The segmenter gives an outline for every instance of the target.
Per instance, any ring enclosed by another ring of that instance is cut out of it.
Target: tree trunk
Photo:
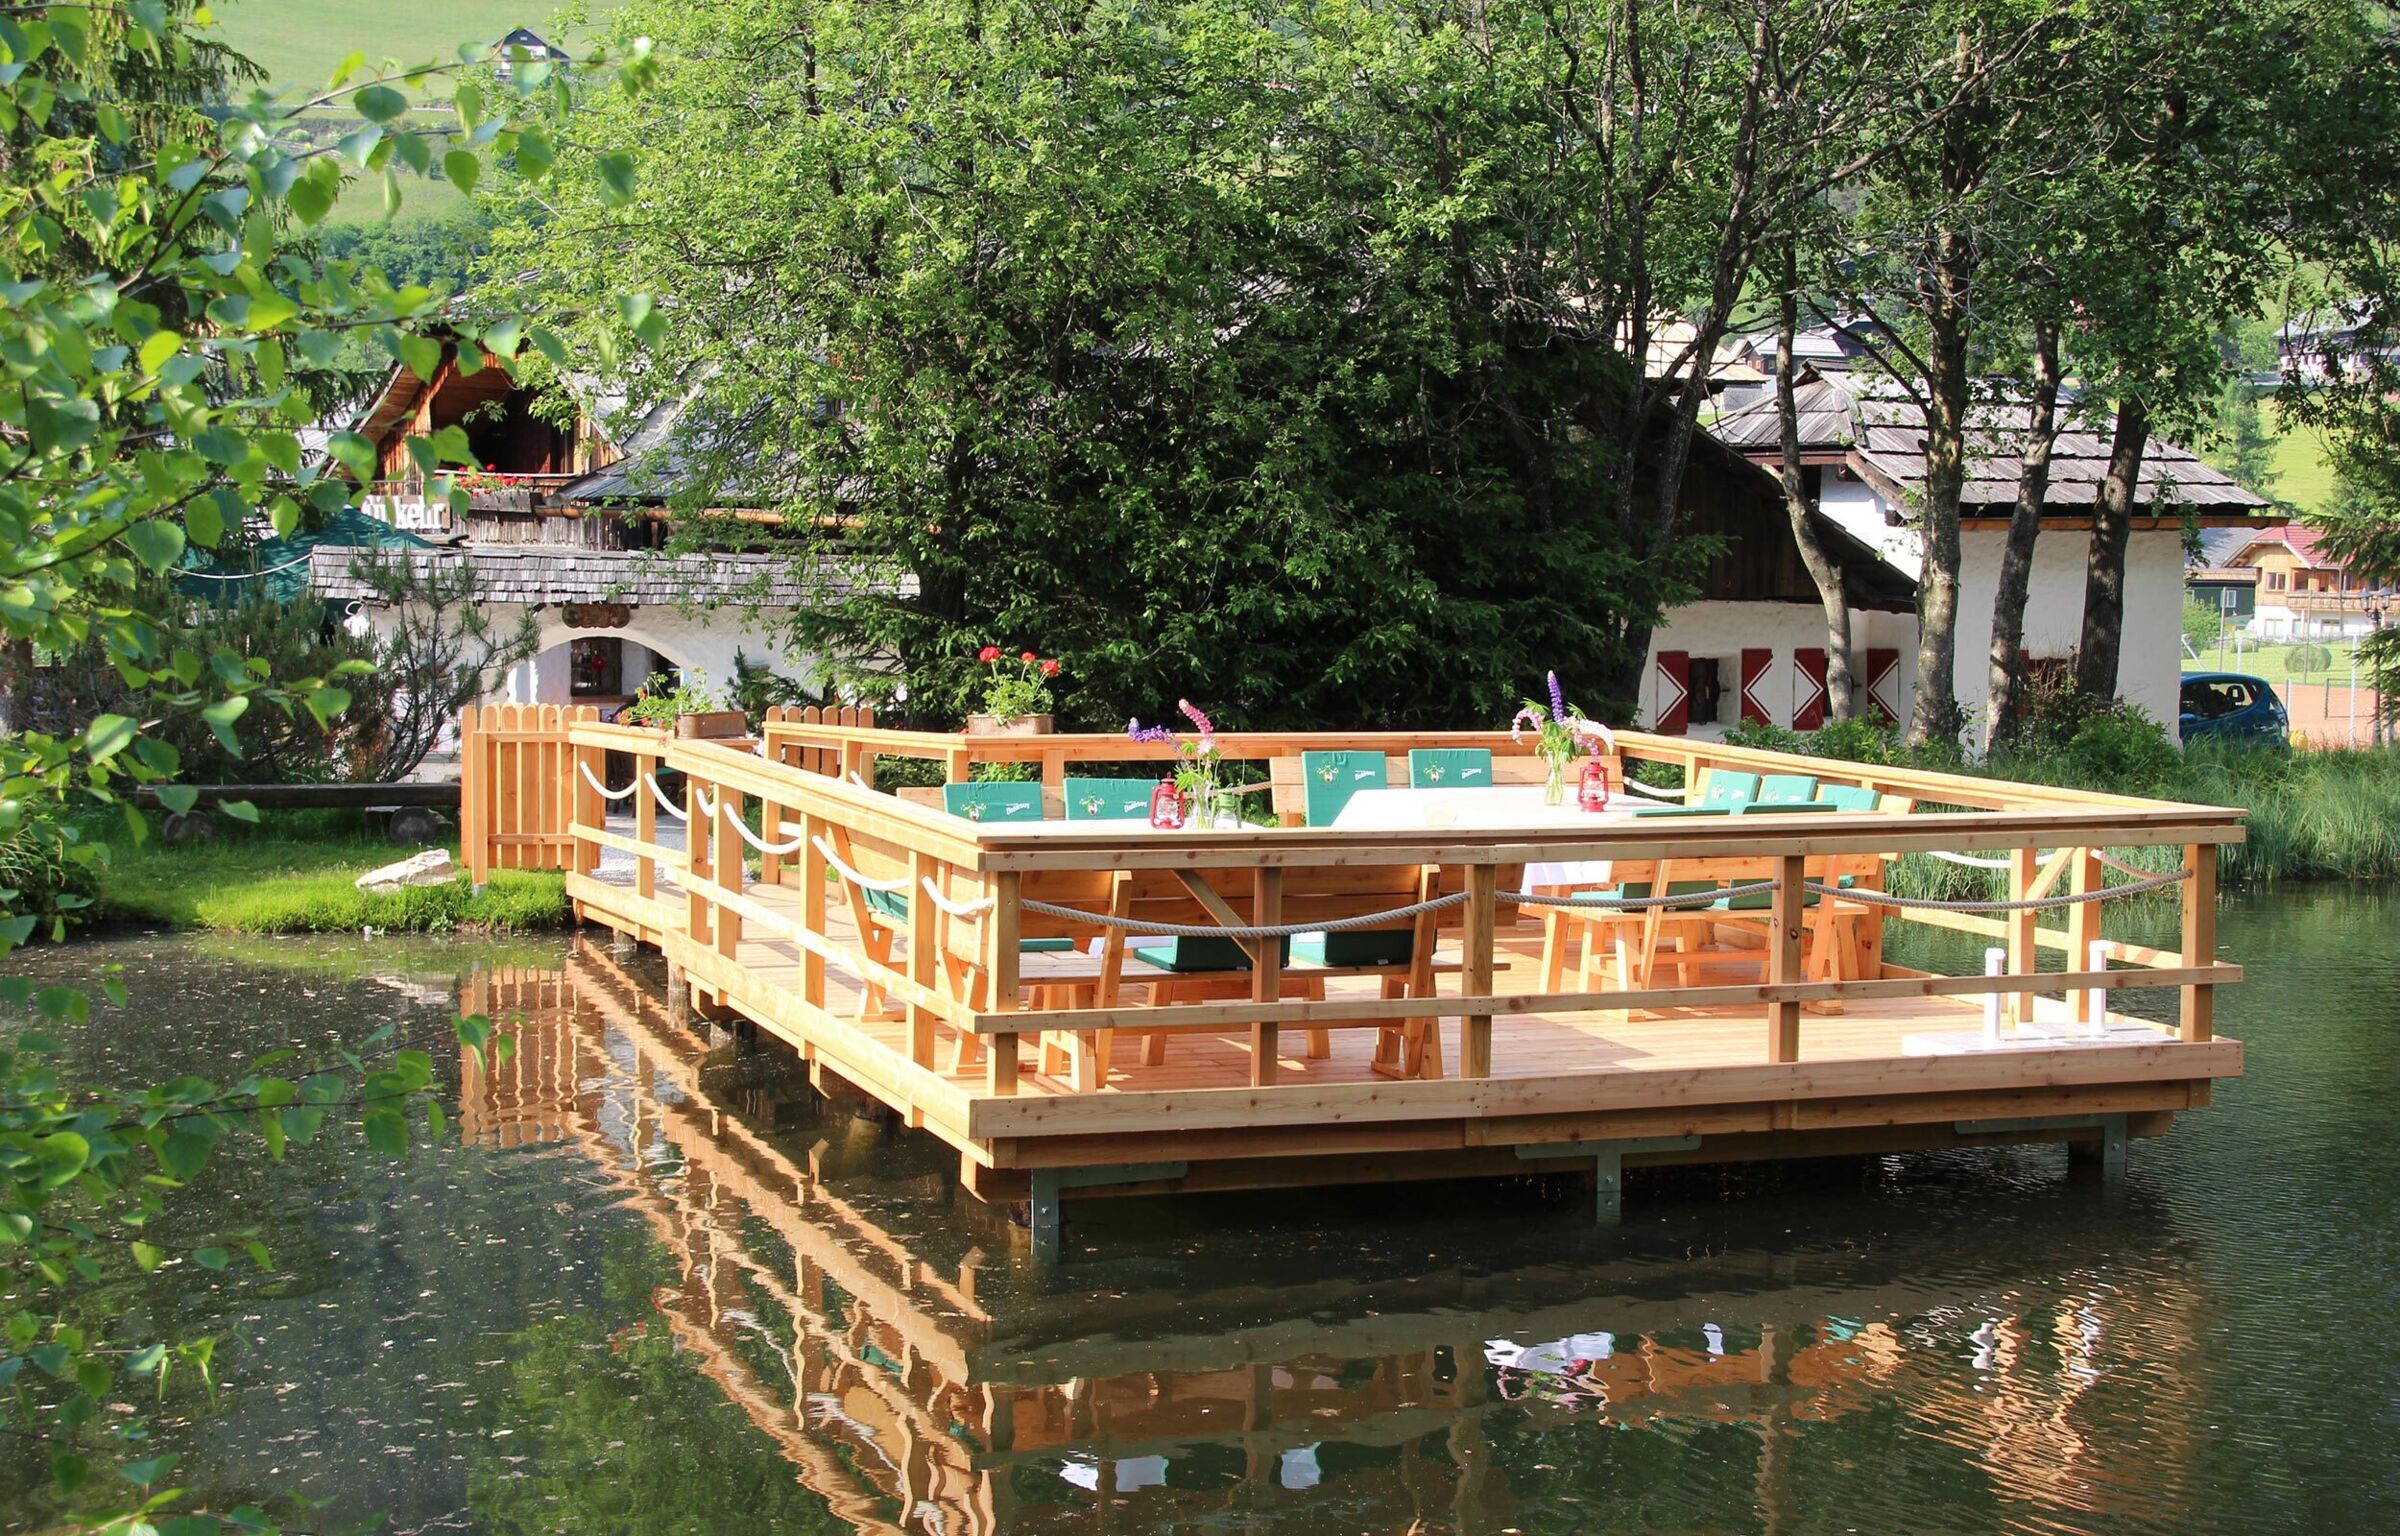
[[[2047,322],[2036,327],[2034,377],[2028,425],[2022,450],[2020,477],[1996,584],[1989,656],[1986,750],[2005,746],[2015,733],[2023,680],[2022,641],[2032,562],[2044,505],[2056,432],[2056,408],[2060,384],[2057,326]]]
[[[1846,721],[1854,715],[1854,677],[1851,620],[1842,570],[1817,535],[1802,474],[1794,379],[1794,348],[1797,325],[1796,256],[1788,244],[1784,252],[1784,285],[1779,308],[1776,386],[1781,438],[1780,473],[1786,512],[1803,563],[1819,595],[1826,623],[1826,709],[1829,720]]]
[[[2146,405],[2130,395],[2120,401],[2116,415],[2107,470],[2095,508],[2087,565],[2082,626],[2076,662],[2077,691],[2102,700],[2117,697],[2123,625],[2126,554],[2131,522],[2150,425]]]
[[[1962,725],[1955,684],[1958,597],[1961,562],[1960,504],[1965,479],[1966,425],[1970,386],[1967,370],[1968,295],[1972,254],[1963,232],[1946,228],[1936,237],[1930,300],[1925,307],[1928,328],[1927,431],[1924,448],[1923,558],[1918,607],[1920,639],[1915,699],[1905,740],[1914,748],[1957,738]]]

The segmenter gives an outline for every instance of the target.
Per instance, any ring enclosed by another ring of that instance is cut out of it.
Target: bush
[[[2070,773],[2095,783],[2137,793],[2152,789],[2172,777],[2182,761],[2178,747],[2163,727],[2132,708],[2097,713],[2085,721],[2068,741],[2061,754]]]
[[[2327,646],[2312,641],[2292,646],[2286,657],[2285,667],[2293,676],[2302,678],[2331,671],[2334,664],[2333,654]]]
[[[99,882],[93,868],[93,851],[70,830],[49,818],[28,816],[0,841],[0,906],[16,917],[32,916],[38,920],[37,928],[60,936],[63,924],[81,922],[99,892]]]

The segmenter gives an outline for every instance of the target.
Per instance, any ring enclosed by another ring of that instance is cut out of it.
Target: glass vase
[[[1571,757],[1566,754],[1546,754],[1547,769],[1543,792],[1543,804],[1552,807],[1564,806],[1568,792],[1568,773]]]

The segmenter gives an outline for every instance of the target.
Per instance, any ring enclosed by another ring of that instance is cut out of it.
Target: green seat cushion
[[[1636,817],[1690,817],[1719,816],[1731,814],[1732,807],[1722,806],[1672,806],[1662,805],[1639,807],[1631,813]]]
[[[1089,778],[1069,776],[1064,781],[1064,806],[1066,820],[1148,820],[1150,803],[1159,781],[1142,778]]]
[[[1748,804],[1758,796],[1759,775],[1749,773],[1710,769],[1699,808],[1730,810]]]
[[[1416,788],[1484,788],[1493,784],[1492,754],[1489,749],[1442,748],[1412,750],[1409,754],[1410,784]]]
[[[897,920],[905,920],[909,915],[910,909],[908,896],[901,892],[880,890],[862,887],[867,907],[872,911]]]
[[[1828,813],[1838,811],[1841,807],[1821,801],[1779,802],[1755,801],[1737,808],[1736,814],[1799,814]]]
[[[1020,943],[1020,953],[1049,953],[1074,952],[1079,948],[1077,941],[1068,937],[1055,937],[1022,939]]]
[[[1383,753],[1373,751],[1314,751],[1301,754],[1305,824],[1315,828],[1330,825],[1358,790],[1387,787],[1387,765]]]
[[[1315,938],[1302,938],[1293,943],[1290,953],[1295,961],[1335,968],[1408,965],[1414,958],[1414,931],[1409,929],[1376,929],[1334,932]]]
[[[1043,819],[1042,787],[1038,782],[982,781],[944,785],[944,805],[950,814],[981,822],[1010,821],[1038,821]]]
[[[1790,805],[1808,803],[1814,801],[1818,782],[1814,776],[1791,774],[1773,774],[1762,777],[1753,805]]]
[[[1187,973],[1247,971],[1252,968],[1248,955],[1235,940],[1228,938],[1201,938],[1177,937],[1164,944],[1127,949],[1128,959],[1165,971]],[[1289,959],[1291,942],[1288,938],[1278,942],[1282,958]]]
[[[1879,792],[1869,787],[1837,784],[1826,784],[1819,787],[1816,794],[1816,801],[1847,811],[1873,811],[1878,809],[1881,797]]]

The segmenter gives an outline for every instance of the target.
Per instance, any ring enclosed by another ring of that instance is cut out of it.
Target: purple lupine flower
[[[1214,729],[1210,719],[1187,699],[1179,699],[1178,708],[1194,725],[1203,737],[1213,737]]]
[[[1561,687],[1554,670],[1545,673],[1552,710],[1552,721],[1563,722],[1568,712]]]
[[[1531,705],[1518,711],[1511,723],[1510,732],[1512,743],[1522,743],[1524,728],[1530,726],[1539,731],[1540,724]]]
[[[1128,734],[1131,740],[1140,743],[1171,743],[1175,740],[1173,731],[1162,725],[1142,728],[1137,718],[1128,718]]]

